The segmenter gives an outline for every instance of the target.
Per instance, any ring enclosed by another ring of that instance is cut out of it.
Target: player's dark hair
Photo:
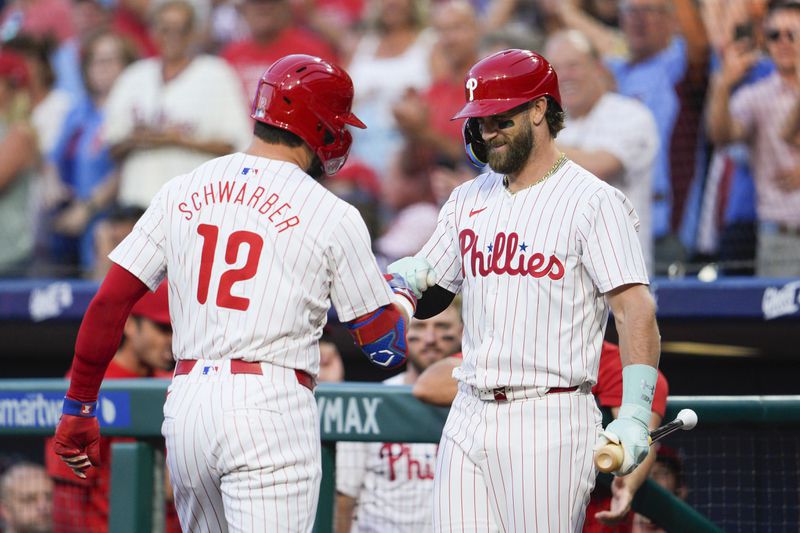
[[[564,128],[565,114],[558,103],[550,96],[545,96],[548,105],[545,113],[545,117],[551,137],[556,138],[558,133]]]
[[[277,144],[287,146],[291,148],[302,146],[304,142],[300,137],[291,132],[256,120],[254,128],[254,135],[261,140],[270,144]]]
[[[772,0],[768,3],[766,13],[766,18],[768,18],[778,11],[783,10],[791,10],[800,11],[800,1],[796,0]]]

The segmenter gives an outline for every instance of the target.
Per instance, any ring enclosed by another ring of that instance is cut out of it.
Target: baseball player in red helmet
[[[463,364],[453,372],[460,385],[440,441],[435,478],[433,523],[435,531],[580,531],[595,476],[593,447],[611,441],[622,443],[625,459],[617,474],[628,474],[648,455],[648,429],[660,350],[654,303],[647,286],[649,282],[637,235],[637,214],[625,196],[564,156],[554,142],[564,120],[556,74],[545,58],[531,51],[514,49],[496,53],[476,63],[465,77],[465,105],[454,118],[463,120],[466,149],[476,163],[486,165],[486,172],[455,189],[441,211],[437,229],[419,253],[391,264],[388,271],[404,276],[419,298],[416,317],[426,318],[443,310],[456,293],[463,294]],[[624,392],[618,417],[601,433],[600,414],[590,391],[597,378],[600,352],[610,308],[613,312],[620,338]]]
[[[319,421],[313,393],[320,358],[318,344],[331,303],[371,361],[388,369],[403,363],[406,356],[405,326],[415,309],[416,298],[399,277],[384,279],[370,250],[370,237],[357,211],[321,186],[312,176],[337,173],[347,158],[352,138],[346,126],[366,127],[351,111],[353,85],[345,71],[321,58],[292,54],[275,62],[264,74],[257,88],[251,115],[255,120],[253,140],[247,151],[213,159],[188,174],[174,178],[162,188],[128,237],[109,256],[114,263],[89,307],[78,334],[70,384],[55,437],[55,450],[80,478],[99,463],[96,394],[131,305],[167,275],[176,367],[164,409],[163,428],[175,502],[184,532],[311,531],[321,476]]]

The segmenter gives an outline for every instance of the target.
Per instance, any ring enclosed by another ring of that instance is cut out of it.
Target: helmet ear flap
[[[462,132],[466,151],[471,163],[476,167],[480,169],[486,166],[488,162],[488,150],[481,134],[480,126],[476,118],[468,118],[464,123]]]

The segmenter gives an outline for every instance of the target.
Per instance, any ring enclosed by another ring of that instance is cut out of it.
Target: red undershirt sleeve
[[[141,280],[117,264],[113,264],[88,308],[80,327],[76,342],[74,359],[71,370],[71,379],[67,397],[83,402],[93,402],[97,400],[98,393],[104,374],[120,343],[125,323],[133,306],[149,289]]]

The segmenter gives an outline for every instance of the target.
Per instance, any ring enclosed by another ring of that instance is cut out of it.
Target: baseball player
[[[650,453],[640,466],[628,475],[615,478],[610,491],[604,487],[595,487],[589,503],[583,528],[583,533],[622,533],[632,531],[633,521],[633,513],[629,512],[635,493],[644,482],[653,466],[656,454],[652,447]],[[457,382],[452,376],[452,371],[461,364],[463,357],[459,354],[441,360],[427,368],[419,377],[415,383],[412,392],[415,397],[424,402],[442,406],[451,406],[458,389]],[[604,341],[601,350],[597,382],[591,390],[599,406],[611,408],[613,417],[617,417],[623,394],[622,379],[622,369],[618,345]],[[668,393],[668,384],[664,375],[659,370],[653,401],[649,426],[652,430],[659,426],[665,413]]]
[[[337,487],[337,533],[413,533],[430,530],[433,478],[437,448],[435,443],[370,443],[342,442],[337,445],[336,479]],[[427,320],[412,319],[408,332],[408,363],[406,371],[383,382],[389,385],[414,384],[420,374],[432,365],[459,350],[463,330],[458,303],[454,302],[444,312]]]
[[[530,51],[513,49],[495,53],[475,64],[465,78],[466,104],[454,118],[464,118],[466,152],[490,170],[455,189],[441,211],[437,230],[419,253],[391,264],[388,271],[404,276],[420,299],[416,317],[425,318],[443,310],[455,293],[463,293],[463,364],[453,372],[460,386],[444,428],[438,454],[434,496],[434,531],[580,531],[595,477],[593,446],[611,441],[622,443],[625,459],[617,474],[629,474],[648,454],[648,430],[659,355],[659,336],[645,265],[636,235],[637,217],[629,201],[622,194],[558,152],[554,139],[564,124],[556,73],[544,58]],[[597,379],[599,356],[610,306],[620,335],[624,393],[618,417],[600,434],[600,413],[589,391]]]
[[[353,87],[349,76],[341,68],[310,55],[287,55],[265,71],[256,91],[251,115],[255,122],[253,139],[247,151],[214,159],[164,185],[129,236],[109,255],[114,264],[89,307],[78,334],[70,384],[55,438],[55,450],[80,478],[98,462],[98,428],[95,413],[96,395],[123,321],[133,303],[167,275],[176,367],[164,408],[163,431],[177,510],[184,532],[309,531],[313,523],[321,477],[319,421],[313,390],[319,363],[318,341],[331,303],[371,361],[389,369],[405,362],[405,327],[415,308],[416,298],[398,277],[384,279],[370,250],[369,234],[356,210],[323,188],[313,177],[337,172],[346,159],[352,139],[345,126],[366,127],[351,111]]]

